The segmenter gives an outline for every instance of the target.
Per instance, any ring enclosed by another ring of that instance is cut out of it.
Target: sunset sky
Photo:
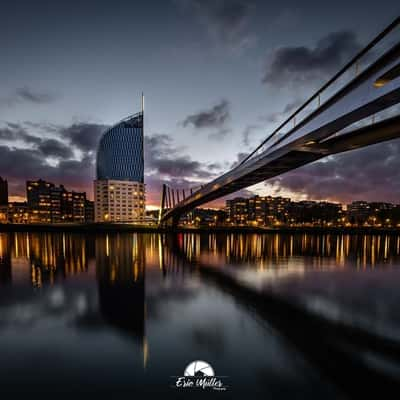
[[[195,187],[227,170],[241,155],[250,151],[292,111],[400,13],[400,2],[393,0],[369,1],[282,1],[230,0],[100,1],[15,1],[2,4],[0,46],[1,51],[0,74],[0,176],[8,179],[10,196],[14,199],[25,197],[25,179],[42,178],[75,190],[86,190],[91,198],[96,144],[102,132],[117,121],[139,110],[141,91],[145,93],[145,176],[149,205],[158,205],[162,182],[181,188]],[[400,141],[396,140],[338,156],[299,169],[250,189],[255,193],[347,202],[358,199],[400,202]]]

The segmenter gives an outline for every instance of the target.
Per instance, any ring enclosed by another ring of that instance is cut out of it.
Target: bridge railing
[[[383,110],[361,120],[351,124],[340,130],[330,137],[337,137],[346,134],[355,130],[356,129],[365,127],[370,126],[377,123],[385,120],[392,117],[399,116],[400,114],[400,105],[398,104]],[[320,142],[323,143],[324,141]]]
[[[398,40],[400,36],[400,17],[397,17],[388,27],[379,34],[364,48],[357,54],[345,65],[327,82],[309,98],[273,131],[267,137],[260,145],[247,156],[239,162],[234,168],[239,167],[271,149],[272,150],[282,139],[295,130],[298,125],[312,113],[322,106],[322,105],[378,59],[383,53],[391,48]],[[393,115],[393,111],[386,110],[377,117],[382,119],[384,115]],[[361,122],[360,125],[369,123],[374,120],[372,118],[367,121]]]

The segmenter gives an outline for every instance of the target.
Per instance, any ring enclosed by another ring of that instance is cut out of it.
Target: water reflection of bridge
[[[230,240],[224,240],[215,236],[202,237],[198,235],[178,235],[164,238],[161,262],[164,275],[180,273],[185,274],[180,270],[190,268],[195,270],[206,284],[210,284],[232,297],[235,302],[246,309],[257,318],[265,321],[284,337],[327,377],[352,398],[379,396],[386,391],[396,390],[400,382],[398,375],[392,371],[397,370],[400,360],[400,342],[364,329],[356,324],[349,324],[340,320],[333,320],[309,311],[300,305],[271,293],[258,291],[237,279],[234,274],[226,273],[219,262],[212,264],[210,257],[203,262],[204,247],[212,254],[218,247],[226,244],[228,250],[246,255],[246,241],[240,240],[231,247]],[[370,260],[375,260],[377,255],[387,258],[391,250],[399,256],[398,238],[363,237],[362,242],[373,254]],[[336,243],[335,249],[330,249],[328,244],[323,245],[315,238],[318,244],[316,250],[326,254],[342,252],[347,255],[351,254],[351,246],[359,239],[342,237],[332,243]],[[303,251],[307,249],[307,238],[297,238],[297,245],[294,238],[290,236],[288,245],[293,247],[289,256],[295,255],[298,244]],[[273,254],[280,247],[276,243],[270,249]],[[274,238],[269,238],[267,246],[274,242]],[[326,252],[321,250],[327,246]]]

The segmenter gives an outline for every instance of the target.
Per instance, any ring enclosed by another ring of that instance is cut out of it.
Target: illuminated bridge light
[[[388,71],[376,80],[375,81],[373,85],[375,88],[379,88],[384,86],[387,84],[400,76],[400,64],[399,64],[394,67]]]

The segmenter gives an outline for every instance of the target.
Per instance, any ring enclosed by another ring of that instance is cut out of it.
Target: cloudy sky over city
[[[140,92],[145,93],[145,174],[149,203],[157,206],[162,182],[181,188],[196,187],[225,171],[256,146],[286,117],[400,13],[399,1],[392,0],[372,1],[291,1],[273,2],[250,0],[149,0],[145,2],[127,1],[15,1],[2,4],[0,46],[1,52],[0,75],[0,175],[8,180],[10,195],[15,199],[25,196],[26,179],[43,178],[71,189],[87,191],[91,198],[96,146],[101,133],[109,126],[140,109]],[[293,171],[249,189],[256,193],[347,202],[355,199],[384,200],[400,203],[400,141],[396,140],[330,158]]]

